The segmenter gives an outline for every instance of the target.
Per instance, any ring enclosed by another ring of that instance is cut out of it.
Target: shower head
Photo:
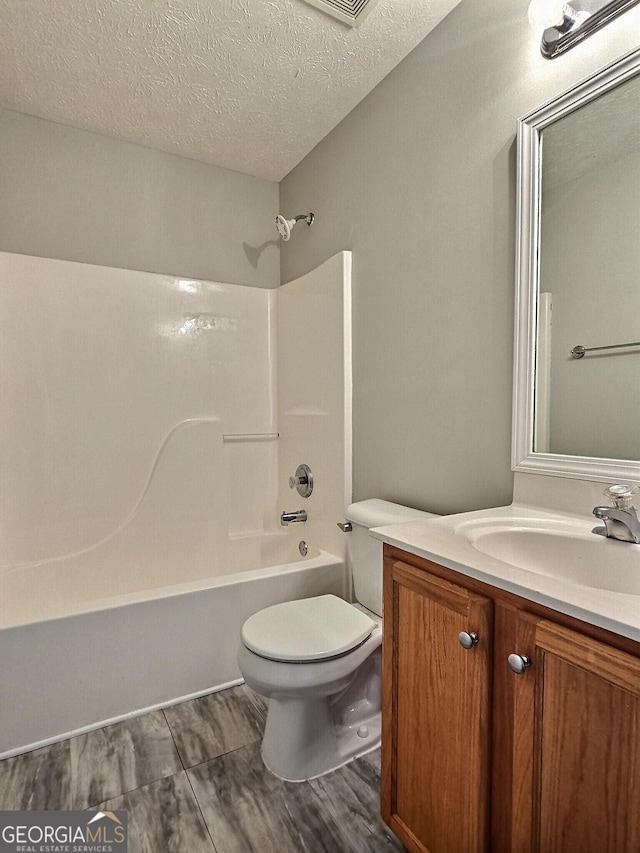
[[[306,221],[308,226],[311,226],[315,218],[313,212],[306,215],[299,215],[290,220],[288,220],[279,213],[276,217],[276,226],[280,236],[284,241],[288,241],[290,238],[292,229],[298,221],[302,220]]]

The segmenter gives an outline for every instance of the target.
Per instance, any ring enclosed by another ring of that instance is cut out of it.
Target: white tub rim
[[[276,565],[186,581],[173,584],[145,588],[141,590],[96,598],[92,598],[78,602],[70,602],[67,608],[36,618],[28,619],[21,615],[11,618],[11,613],[3,614],[0,618],[0,632],[8,630],[64,620],[71,618],[166,598],[193,594],[214,588],[249,582],[258,579],[264,579],[302,570],[312,570],[317,568],[342,565],[345,560],[320,549],[315,556]]]

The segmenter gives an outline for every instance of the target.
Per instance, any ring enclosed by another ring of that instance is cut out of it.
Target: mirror
[[[544,29],[540,45],[543,56],[550,59],[560,55],[576,45],[608,23],[616,17],[639,2],[639,0],[572,0],[568,3],[561,3],[551,0],[551,8],[559,7],[557,20],[554,25]],[[531,5],[549,6],[549,0],[534,0]]]
[[[596,480],[640,479],[640,183],[640,53],[638,49],[522,119],[518,126],[518,220],[514,415],[512,469]]]

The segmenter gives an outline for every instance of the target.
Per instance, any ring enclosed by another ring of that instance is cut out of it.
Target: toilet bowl
[[[379,746],[381,724],[382,544],[368,536],[369,527],[429,518],[429,514],[380,500],[373,499],[350,505],[345,516],[354,526],[348,541],[348,549],[357,603],[351,604],[333,595],[284,602],[257,612],[244,623],[238,657],[239,668],[246,682],[253,690],[269,699],[268,712],[262,747],[263,762],[274,774],[287,781],[304,781],[327,773]]]
[[[243,629],[238,663],[247,685],[270,700],[262,748],[263,760],[269,769],[284,780],[297,781],[314,778],[340,766],[356,755],[380,745],[380,652],[382,633],[380,625],[350,604],[332,595],[279,604],[255,615],[264,623],[271,616],[276,626],[289,627],[292,649],[298,631],[301,635],[312,625],[311,632],[319,641],[316,655],[309,649],[304,658],[287,659],[287,650],[276,643],[261,650],[260,654],[248,647],[247,636],[255,626],[248,619]],[[323,627],[330,618],[343,619],[344,634],[330,632],[330,638],[323,636]],[[295,617],[296,605],[303,607],[304,622]],[[355,684],[366,677],[366,684]]]

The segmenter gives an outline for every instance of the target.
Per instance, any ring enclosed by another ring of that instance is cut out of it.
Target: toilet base
[[[286,720],[291,720],[290,713],[272,715],[270,707],[271,727],[267,724],[262,746],[262,757],[265,765],[273,774],[286,781],[301,782],[324,775],[379,747],[381,740],[381,720],[379,712],[363,719],[357,726],[320,728],[316,730],[322,733],[321,737],[315,736],[310,739],[305,725],[298,726],[298,731],[286,727]],[[310,703],[305,703],[307,707],[296,709],[301,713],[317,720],[327,718],[322,709],[308,707]],[[287,749],[282,749],[282,729],[272,723],[280,718],[287,735]],[[296,722],[302,718],[295,713]],[[287,711],[292,711],[289,704]],[[363,726],[366,730],[364,737]]]
[[[269,770],[284,781],[298,782],[316,778],[337,769],[350,761],[375,749],[381,744],[380,653],[378,649],[357,672],[351,684],[338,696],[306,698],[271,695],[262,748],[263,761]]]

